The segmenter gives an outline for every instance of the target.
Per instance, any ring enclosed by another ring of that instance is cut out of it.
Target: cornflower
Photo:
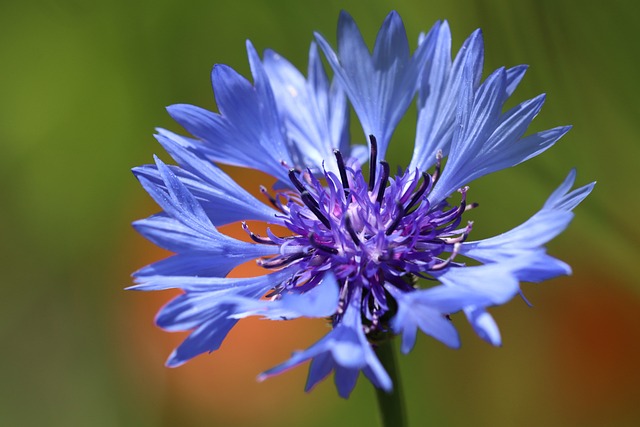
[[[175,367],[202,353],[217,350],[232,327],[243,317],[258,316],[279,321],[305,317],[327,318],[333,329],[315,344],[260,375],[260,380],[310,360],[307,391],[333,371],[339,395],[348,398],[361,371],[379,390],[392,391],[393,382],[374,349],[400,334],[404,354],[413,348],[418,329],[452,348],[461,345],[450,316],[461,311],[481,338],[496,346],[502,342],[499,331],[487,308],[505,303],[521,293],[520,282],[539,282],[570,273],[570,266],[546,253],[544,245],[568,226],[575,208],[592,190],[594,183],[572,190],[576,171],[572,171],[536,214],[520,225],[495,237],[474,241],[468,212],[479,205],[468,202],[468,183],[487,174],[520,164],[548,149],[570,129],[564,126],[523,136],[545,101],[543,94],[503,112],[503,107],[518,85],[528,67],[499,68],[481,81],[484,51],[481,31],[472,32],[452,61],[450,29],[446,21],[436,23],[411,54],[402,21],[395,11],[386,16],[371,54],[352,18],[342,11],[338,24],[337,51],[318,33],[310,47],[307,78],[276,52],[267,50],[261,59],[250,42],[246,42],[253,84],[226,65],[215,65],[211,76],[219,114],[191,105],[172,105],[167,111],[191,136],[187,137],[159,128],[156,138],[178,165],[170,167],[156,157],[155,164],[134,168],[134,174],[163,211],[133,224],[150,241],[176,254],[133,273],[137,284],[129,289],[150,291],[177,288],[183,292],[159,311],[155,323],[169,331],[192,331],[170,356],[166,366]],[[418,114],[413,155],[408,167],[393,174],[385,158],[394,130],[416,97]],[[274,188],[261,187],[262,201],[231,180],[215,163],[258,169],[277,178]],[[266,274],[254,277],[230,278],[227,274],[240,264],[254,259]],[[359,119],[367,145],[351,145],[349,104]],[[218,226],[239,222],[251,241],[237,240],[218,231]],[[261,221],[289,231],[281,234],[268,228],[265,236],[254,233],[246,223],[247,219]],[[321,62],[318,45],[334,76],[330,79]]]

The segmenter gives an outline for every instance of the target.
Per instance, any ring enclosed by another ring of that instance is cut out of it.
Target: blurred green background
[[[520,101],[546,91],[548,100],[533,130],[571,123],[575,128],[552,150],[522,166],[474,182],[469,196],[482,205],[475,213],[474,238],[504,231],[535,212],[572,166],[578,167],[578,184],[599,180],[593,195],[577,209],[577,217],[567,232],[550,245],[550,252],[572,264],[575,275],[525,289],[534,309],[517,300],[493,310],[503,334],[503,348],[492,348],[473,335],[461,317],[455,319],[462,333],[463,348],[455,351],[423,336],[412,354],[400,358],[412,426],[640,426],[640,325],[638,164],[640,157],[639,11],[634,1],[583,2],[550,0],[348,1],[244,0],[184,2],[160,0],[95,2],[42,0],[35,2],[3,2],[0,6],[0,249],[3,292],[0,314],[0,426],[276,426],[377,425],[374,392],[362,378],[349,401],[340,399],[329,379],[308,395],[303,392],[306,367],[257,384],[254,376],[316,340],[324,332],[322,323],[303,321],[280,324],[248,320],[234,330],[220,351],[173,370],[162,367],[165,359],[182,337],[155,329],[152,316],[172,293],[146,294],[125,292],[130,272],[165,255],[135,234],[128,224],[157,210],[128,171],[162,150],[152,137],[154,126],[176,129],[163,107],[181,101],[214,109],[208,74],[214,63],[225,63],[248,75],[243,42],[249,37],[260,51],[270,46],[304,69],[312,30],[320,31],[334,41],[339,9],[350,11],[370,44],[389,9],[399,10],[412,42],[437,19],[449,19],[456,49],[474,28],[484,28],[487,70],[524,63],[532,65],[515,98]],[[394,138],[391,163],[407,164],[414,133],[411,119],[404,122]],[[256,179],[234,172],[239,180]],[[360,129],[352,137],[362,140]]]

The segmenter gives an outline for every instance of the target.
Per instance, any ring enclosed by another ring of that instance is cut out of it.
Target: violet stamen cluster
[[[494,345],[502,343],[498,327],[487,310],[522,294],[520,282],[539,282],[571,273],[569,265],[547,254],[545,244],[568,227],[575,207],[591,192],[594,183],[572,190],[576,172],[572,170],[539,211],[522,224],[495,237],[471,241],[472,222],[466,213],[478,205],[467,201],[468,183],[484,175],[520,164],[550,148],[570,129],[566,125],[524,136],[528,126],[546,100],[543,94],[505,111],[504,106],[524,76],[527,66],[500,68],[481,81],[484,52],[481,31],[472,33],[453,60],[448,23],[437,22],[411,54],[401,18],[394,11],[387,16],[370,52],[352,18],[344,11],[339,17],[337,51],[318,33],[310,49],[307,77],[278,54],[268,49],[261,58],[250,42],[246,42],[253,84],[226,65],[215,65],[212,78],[219,114],[186,104],[169,106],[169,113],[192,136],[186,137],[159,128],[156,139],[178,164],[169,166],[157,158],[154,164],[134,168],[134,174],[163,211],[133,224],[142,235],[175,255],[134,272],[136,290],[180,289],[182,293],[160,310],[155,323],[169,331],[190,331],[188,338],[170,355],[166,366],[177,367],[199,354],[218,350],[230,330],[242,317],[257,316],[278,321],[307,317],[329,319],[331,331],[308,349],[294,353],[290,359],[260,375],[260,380],[310,360],[307,391],[333,371],[339,395],[348,398],[361,372],[377,387],[390,392],[393,383],[373,350],[379,343],[399,337],[404,354],[414,347],[418,330],[455,349],[460,345],[453,314],[461,312],[481,338]],[[384,158],[394,130],[415,98],[418,111],[413,155],[407,168],[394,174]],[[256,169],[276,177],[277,183],[271,190],[261,185],[262,201],[248,193],[215,164],[220,163]],[[264,269],[265,275],[241,278],[228,277],[233,268],[252,259]],[[349,104],[361,123],[365,144],[351,144]],[[245,230],[249,238],[241,241],[219,232],[218,225],[235,224]],[[265,235],[254,233],[246,223],[251,220],[269,224]],[[333,78],[324,69],[318,45],[332,70]]]
[[[428,274],[454,266],[463,266],[452,261],[471,230],[472,221],[460,229],[463,213],[473,206],[466,203],[466,187],[459,190],[462,195],[459,205],[451,208],[445,200],[432,207],[426,197],[436,181],[440,165],[438,160],[434,176],[417,171],[404,173],[390,180],[388,163],[382,160],[376,168],[377,143],[374,136],[370,136],[371,152],[369,176],[367,181],[359,165],[353,160],[347,166],[339,150],[334,150],[339,174],[324,171],[323,182],[309,170],[303,171],[289,170],[289,178],[295,190],[279,193],[286,203],[276,201],[276,197],[270,197],[292,235],[288,237],[258,237],[244,225],[245,229],[256,243],[281,246],[280,255],[258,260],[259,265],[267,269],[278,269],[295,264],[298,271],[286,285],[269,296],[273,297],[288,292],[305,293],[320,283],[326,272],[331,271],[337,280],[340,295],[339,306],[346,307],[355,287],[359,288],[366,334],[379,336],[390,331],[388,325],[379,319],[390,319],[396,306],[385,287],[391,286],[404,293],[415,290],[412,276],[431,278]],[[332,318],[334,325],[340,322],[343,311],[340,307]]]

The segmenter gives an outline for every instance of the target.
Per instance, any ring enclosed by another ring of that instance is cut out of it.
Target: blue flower
[[[150,241],[176,254],[135,272],[136,290],[180,289],[183,293],[161,309],[155,322],[167,331],[192,331],[168,359],[167,366],[178,366],[199,354],[217,350],[231,328],[242,318],[253,315],[280,321],[304,317],[327,318],[333,329],[317,343],[259,376],[264,378],[310,360],[307,390],[334,371],[339,395],[349,397],[361,370],[376,387],[389,391],[394,386],[374,352],[377,344],[399,334],[405,354],[414,346],[418,329],[448,346],[461,345],[450,315],[462,311],[479,336],[495,346],[501,343],[499,329],[487,309],[505,303],[521,292],[520,282],[538,282],[570,273],[569,266],[547,254],[544,245],[568,226],[576,206],[591,192],[594,183],[572,190],[576,174],[573,170],[537,213],[518,227],[492,238],[474,241],[468,212],[478,205],[468,202],[468,183],[482,176],[524,162],[551,147],[570,128],[562,127],[523,136],[542,106],[545,96],[535,97],[504,112],[504,105],[526,72],[526,66],[497,69],[482,82],[483,43],[480,31],[472,33],[452,62],[449,24],[438,21],[411,54],[401,18],[394,11],[384,20],[371,54],[351,17],[343,11],[338,22],[338,52],[319,34],[315,39],[332,69],[333,79],[324,70],[316,43],[311,44],[307,77],[274,51],[266,51],[262,59],[248,41],[247,48],[253,84],[227,66],[216,64],[211,75],[219,114],[186,104],[169,106],[169,114],[193,136],[187,137],[160,129],[155,137],[178,165],[170,166],[156,158],[155,164],[134,168],[134,174],[163,211],[133,224]],[[415,98],[418,106],[415,146],[409,167],[393,176],[384,158],[394,130]],[[215,162],[265,171],[279,181],[271,190],[261,186],[262,202],[235,183]],[[360,121],[368,146],[352,145],[349,133],[349,102]],[[254,259],[266,274],[247,278],[226,277],[237,265]],[[289,230],[282,235],[267,229],[266,235],[255,235],[246,224],[246,219],[262,221]],[[239,222],[251,241],[241,241],[222,234],[216,226]]]

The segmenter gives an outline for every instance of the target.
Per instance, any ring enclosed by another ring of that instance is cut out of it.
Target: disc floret
[[[283,223],[293,235],[286,237],[277,237],[270,232],[268,237],[251,236],[257,243],[280,245],[280,254],[274,257],[259,259],[259,264],[266,269],[279,269],[296,263],[298,274],[277,292],[306,292],[320,283],[325,273],[331,270],[340,285],[340,302],[333,318],[334,323],[339,322],[342,312],[341,307],[348,305],[356,287],[361,290],[363,320],[369,320],[368,332],[386,332],[389,326],[378,319],[391,317],[396,306],[385,286],[392,286],[404,292],[411,292],[416,288],[411,276],[430,277],[430,273],[461,264],[454,261],[459,246],[466,238],[471,230],[472,222],[460,228],[463,212],[474,206],[466,203],[467,188],[459,189],[462,196],[458,205],[452,207],[446,200],[432,206],[426,198],[438,179],[440,167],[440,154],[433,174],[412,170],[390,177],[388,163],[381,161],[375,168],[376,140],[371,136],[371,161],[367,180],[359,163],[352,159],[345,162],[339,150],[334,151],[338,167],[337,173],[325,170],[318,176],[310,170],[298,171],[290,169],[289,176],[293,189],[269,197],[280,211]]]

